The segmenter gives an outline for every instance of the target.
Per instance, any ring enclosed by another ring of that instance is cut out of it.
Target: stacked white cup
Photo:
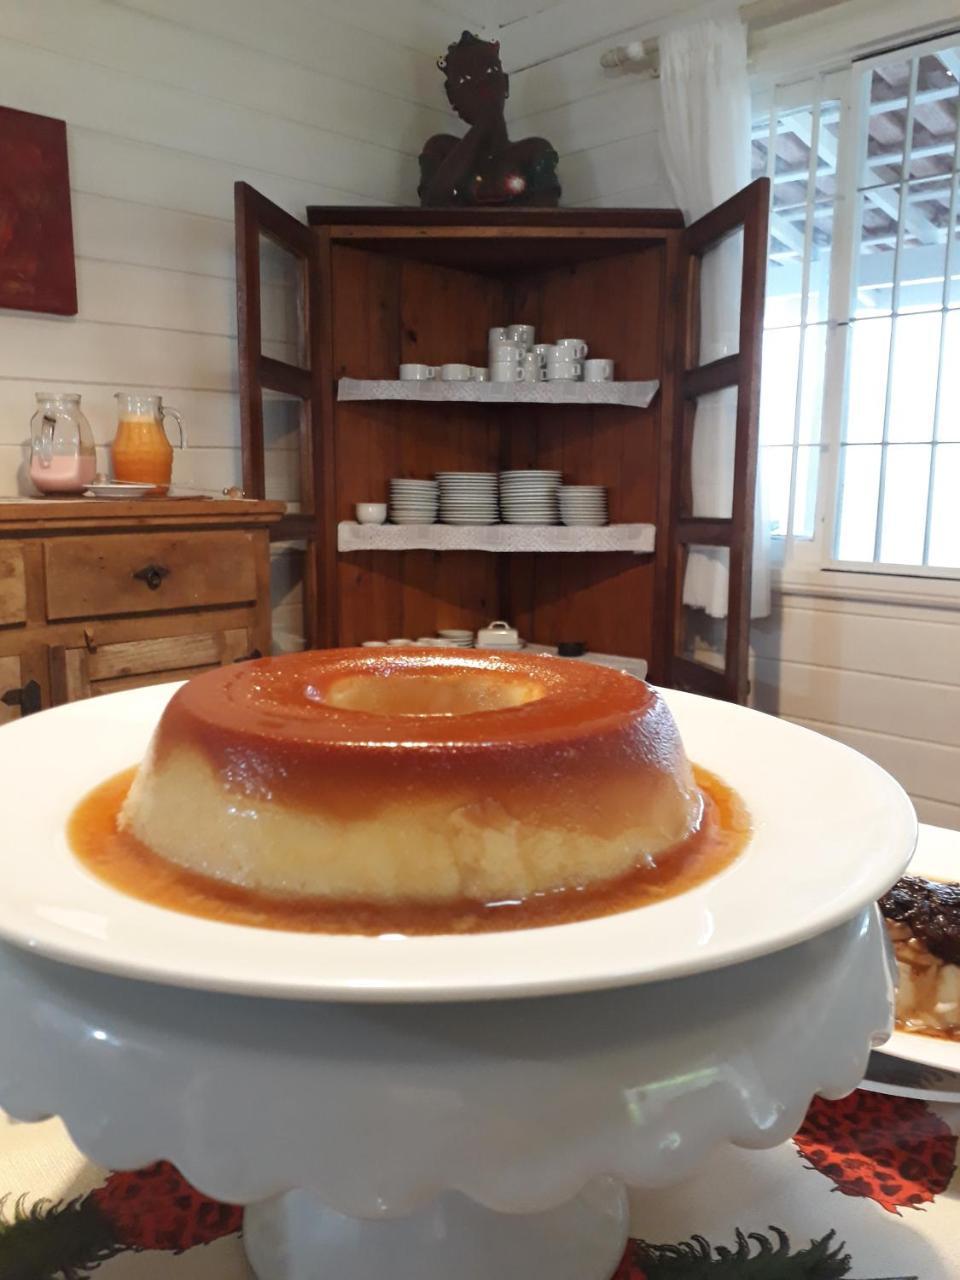
[[[580,380],[583,375],[583,362],[588,350],[587,344],[580,338],[561,338],[546,351],[546,378],[552,381],[567,381]]]
[[[541,380],[543,376],[542,365],[534,348],[535,332],[533,325],[516,324],[507,326],[498,326],[490,329],[488,335],[489,366],[490,382],[532,382]]]

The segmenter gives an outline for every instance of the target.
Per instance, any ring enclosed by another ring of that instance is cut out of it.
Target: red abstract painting
[[[0,307],[68,315],[77,314],[77,297],[65,122],[0,106]]]

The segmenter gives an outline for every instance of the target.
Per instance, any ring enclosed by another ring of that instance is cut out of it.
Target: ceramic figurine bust
[[[441,133],[427,140],[420,157],[420,198],[422,207],[455,206],[557,206],[561,191],[556,171],[559,156],[547,140],[536,137],[510,142],[503,113],[509,93],[509,79],[501,64],[499,42],[487,42],[466,31],[437,63],[445,75],[447,98],[459,117],[470,127],[463,138]]]

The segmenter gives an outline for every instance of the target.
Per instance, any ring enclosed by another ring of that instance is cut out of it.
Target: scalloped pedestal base
[[[597,1180],[573,1202],[532,1216],[494,1213],[457,1194],[447,1194],[419,1213],[400,1219],[363,1220],[346,1217],[326,1209],[313,1192],[300,1190],[246,1209],[243,1242],[258,1280],[317,1280],[321,1275],[351,1280],[453,1280],[517,1280],[521,1277],[548,1277],[552,1280],[610,1280],[621,1258],[627,1237],[628,1209],[623,1186],[610,1179]]]

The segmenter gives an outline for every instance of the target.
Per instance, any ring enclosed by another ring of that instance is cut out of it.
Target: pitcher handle
[[[181,414],[177,410],[167,406],[163,406],[161,411],[164,424],[167,416],[173,417],[177,424],[179,435],[179,447],[182,451],[186,446],[185,433]]]
[[[56,427],[56,418],[44,412],[41,422],[37,451],[41,466],[48,469],[52,464],[54,434]]]

